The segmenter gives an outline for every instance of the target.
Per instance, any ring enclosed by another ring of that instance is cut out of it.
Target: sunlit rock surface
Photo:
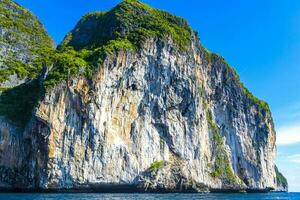
[[[190,41],[186,51],[181,51],[171,36],[164,40],[154,37],[148,38],[138,50],[120,49],[111,54],[108,54],[98,68],[94,70],[92,77],[81,75],[71,77],[52,88],[47,90],[34,110],[31,119],[22,130],[3,117],[0,122],[0,179],[1,187],[7,189],[52,190],[56,191],[67,190],[165,192],[254,191],[287,190],[287,185],[279,181],[275,170],[276,138],[271,113],[267,105],[253,96],[244,88],[235,72],[220,56],[210,53],[202,47],[196,34],[191,33]]]

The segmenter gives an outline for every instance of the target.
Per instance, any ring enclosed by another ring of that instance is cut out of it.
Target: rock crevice
[[[29,120],[22,129],[5,117],[0,118],[0,187],[10,189],[57,191],[74,190],[109,191],[108,189],[118,191],[160,192],[189,192],[254,191],[287,190],[287,184],[275,165],[276,146],[275,145],[276,135],[270,111],[266,103],[256,98],[243,86],[234,70],[218,55],[208,52],[200,43],[197,35],[187,28],[187,23],[181,19],[161,11],[156,10],[134,0],[126,0],[115,8],[106,13],[87,14],[68,35],[57,51],[57,55],[63,55],[64,62],[52,62],[49,69],[43,68],[39,80],[40,96]],[[133,14],[139,14],[151,21],[153,16],[157,23],[149,22],[149,27],[145,27],[144,18],[137,24],[130,26],[126,20],[120,17],[122,13],[129,22]],[[106,28],[103,24],[110,18],[110,30],[115,30],[118,38],[113,39],[110,31],[97,32],[99,27]],[[189,40],[180,41],[177,35],[190,33]],[[153,30],[148,28],[166,28],[168,32]],[[131,39],[142,30],[141,38]],[[128,8],[136,10],[129,13]],[[139,46],[135,43],[139,39]],[[98,36],[103,37],[100,41]]]

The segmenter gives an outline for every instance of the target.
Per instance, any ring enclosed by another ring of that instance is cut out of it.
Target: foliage
[[[164,167],[165,163],[165,161],[156,161],[151,164],[149,169],[152,171],[155,171],[160,169]]]
[[[212,138],[212,140],[213,162],[209,164],[211,171],[210,175],[214,178],[219,178],[226,182],[230,184],[234,184],[239,182],[237,181],[239,181],[233,171],[228,153],[226,152],[226,148],[219,128],[215,121],[214,121],[212,113],[209,109],[208,101],[208,97],[206,95],[202,85],[198,86],[198,91],[202,101],[203,109],[204,109],[206,113],[207,121]],[[213,62],[215,58],[216,59],[220,59],[218,55],[210,53],[210,52],[205,49],[204,49],[207,54],[207,58],[206,59],[210,61],[208,62]],[[234,71],[231,73],[235,73]]]
[[[10,0],[4,0],[0,2],[0,27],[5,31],[1,38],[0,42],[8,45],[8,49],[4,58],[3,61],[5,67],[0,72],[0,83],[8,80],[10,75],[17,74],[19,79],[24,79],[22,78],[28,77],[32,79],[36,78],[39,74],[42,68],[42,62],[37,62],[43,55],[47,55],[49,51],[53,49],[53,42],[47,34],[45,30],[36,17],[33,16],[32,13],[23,8],[17,4]],[[18,58],[18,55],[24,55],[25,59]]]
[[[49,42],[49,37],[48,37],[46,32],[42,26],[39,22],[37,18],[32,15],[32,13],[10,0],[2,0],[0,3],[0,13],[1,13],[0,17],[0,21],[1,27],[8,29],[15,29],[15,34],[26,34],[32,38],[39,38],[39,40],[44,40]],[[52,44],[48,42],[47,46]],[[30,40],[28,37],[28,41]]]
[[[287,179],[284,177],[282,173],[280,173],[277,167],[278,166],[275,166],[275,170],[277,183],[283,186],[283,187],[287,187],[288,185]]]
[[[205,60],[206,60],[211,63],[212,63],[217,60],[219,59],[223,59],[223,61],[225,61],[222,57],[216,54],[211,52],[206,48],[201,45],[200,47],[204,55]]]
[[[209,109],[207,100],[205,92],[202,86],[199,86],[198,91],[200,96],[202,100],[203,107],[206,113],[207,121],[209,128],[210,131],[212,135],[212,139],[213,159],[213,163],[209,164],[211,171],[210,175],[214,178],[219,178],[223,180],[224,181],[228,181],[226,182],[230,184],[238,182],[237,181],[236,177],[232,169],[229,157],[225,149],[225,147],[223,139],[219,128],[215,122],[213,118],[212,112]]]
[[[54,67],[51,70],[48,75],[45,81],[44,82],[44,86],[47,88],[53,87],[64,80],[66,80],[71,77],[80,74],[80,72],[84,73],[86,68],[90,67],[84,59],[87,55],[83,52],[78,52],[72,49],[73,48],[68,48],[61,52],[57,51],[55,52],[51,58]]]
[[[226,180],[230,183],[235,183],[237,180],[232,169],[230,161],[225,149],[224,143],[219,129],[217,125],[214,121],[210,110],[208,110],[207,102],[203,93],[203,88],[199,86],[199,93],[202,98],[203,104],[204,109],[206,110],[206,114],[210,130],[211,130],[213,143],[213,149],[215,157],[214,163],[209,165],[212,170],[210,175],[215,178],[220,178]],[[264,110],[269,112],[269,107],[267,103],[259,99],[252,94],[243,84],[240,80],[239,76],[235,70],[226,62],[224,58],[216,54],[211,52],[202,46],[201,45],[201,49],[204,57],[207,62],[212,63],[213,66],[215,62],[221,62],[225,64],[227,69],[233,76],[233,80],[241,87],[242,91],[249,100]],[[280,181],[285,182],[284,180],[285,178],[279,174],[277,177],[279,177]]]
[[[225,150],[225,145],[224,147],[223,139],[220,133],[220,131],[213,119],[211,111],[207,109],[206,113],[209,126],[210,129],[212,133],[213,149],[213,153],[215,157],[214,163],[211,166],[212,171],[210,175],[215,178],[220,178],[226,181],[228,181],[228,183],[234,183],[236,182],[236,178],[233,171],[230,163],[229,158]]]
[[[0,97],[0,115],[5,117],[9,120],[14,123],[21,128],[23,128],[29,120],[32,114],[33,109],[35,108],[43,93],[43,89],[41,88],[38,80],[33,80],[29,82],[16,87],[8,89],[2,89],[2,93]]]
[[[75,28],[66,38],[62,44],[64,46],[72,46],[76,49],[86,48],[91,49],[103,46],[112,40],[127,40],[126,43],[130,42],[133,46],[138,47],[149,37],[156,37],[163,40],[168,38],[170,36],[182,50],[189,44],[190,40],[191,30],[186,21],[181,18],[172,15],[164,11],[161,11],[153,8],[136,0],[126,0],[108,12],[97,12],[88,14],[82,18]],[[77,39],[84,35],[88,38],[84,40]],[[87,37],[87,33],[89,33],[89,37]]]
[[[32,15],[32,13],[23,8],[16,3],[10,0],[2,0],[0,3],[0,26],[4,34],[1,35],[0,40],[1,46],[3,45],[6,51],[4,51],[4,55],[1,59],[0,84],[5,81],[9,80],[9,76],[16,74],[19,79],[29,78],[28,82],[13,88],[0,87],[0,115],[5,117],[19,128],[23,128],[30,119],[33,110],[42,96],[44,91],[37,79],[41,72],[43,66],[48,65],[50,61],[49,57],[53,54],[53,42],[46,32],[45,30],[36,17]]]
[[[265,111],[270,111],[270,109],[268,103],[254,96],[247,88],[243,86],[243,91],[244,93],[250,101],[254,102],[255,104],[259,106]]]
[[[90,13],[84,16],[79,22],[73,31],[70,32],[59,47],[54,58],[53,67],[45,83],[46,88],[54,86],[62,81],[67,79],[70,75],[78,75],[79,72],[85,71],[83,74],[91,76],[93,70],[97,68],[104,60],[107,55],[113,55],[120,50],[134,51],[138,50],[146,39],[152,37],[156,37],[162,40],[168,39],[169,35],[182,50],[189,44],[190,40],[191,30],[186,21],[181,18],[171,15],[166,12],[157,10],[135,0],[126,0],[108,12],[100,12]],[[82,52],[89,52],[83,55]]]
[[[205,59],[209,62],[213,63],[217,61],[220,61],[224,63],[229,71],[233,74],[234,79],[232,80],[236,81],[241,88],[246,97],[252,102],[257,105],[265,111],[269,111],[270,109],[268,103],[254,96],[244,85],[241,81],[239,76],[237,72],[229,65],[223,57],[218,55],[214,53],[209,52],[206,48],[202,47],[202,50],[204,54]]]
[[[126,0],[108,12],[97,12],[88,14],[82,18],[78,24],[72,32],[68,34],[56,51],[52,47],[53,43],[40,23],[30,12],[9,0],[4,0],[0,2],[0,26],[5,28],[8,32],[8,36],[0,40],[10,45],[18,45],[25,48],[24,52],[8,52],[12,55],[6,56],[5,60],[6,68],[0,71],[0,83],[8,80],[10,75],[17,74],[20,79],[27,77],[34,79],[38,77],[43,67],[47,65],[50,69],[49,73],[44,83],[45,88],[50,88],[73,76],[81,75],[91,76],[93,70],[97,68],[108,55],[114,55],[116,51],[123,50],[137,50],[146,39],[150,37],[156,37],[162,40],[171,36],[178,46],[182,48],[189,43],[191,30],[186,22],[182,19],[169,14],[165,12],[154,9],[138,1],[130,0]],[[19,124],[24,124],[28,116],[40,95],[38,95],[41,88],[34,87],[33,81],[11,89],[4,89],[1,96],[0,107],[1,111],[0,114]],[[20,53],[28,55],[29,60],[25,61],[16,58],[15,54]],[[28,101],[30,105],[26,106],[24,100]],[[15,112],[9,112],[9,110],[15,110]],[[24,94],[24,98],[20,97]]]
[[[112,55],[113,54],[118,50],[125,49],[129,49],[133,50],[134,48],[134,47],[131,42],[127,39],[121,39],[119,38],[115,40],[110,40],[104,47],[104,51]]]

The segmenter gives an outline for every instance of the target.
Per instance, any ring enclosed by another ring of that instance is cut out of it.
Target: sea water
[[[34,194],[26,193],[23,194],[19,193],[2,193],[0,196],[0,200],[300,200],[300,193],[275,193],[253,194],[133,194],[111,194],[107,193],[103,194],[95,193],[90,193],[86,194],[82,193],[72,193],[74,194],[66,193],[67,194],[61,193],[49,193],[45,194],[39,193],[32,193]]]

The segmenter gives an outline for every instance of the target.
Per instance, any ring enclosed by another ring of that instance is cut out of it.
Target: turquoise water
[[[0,194],[0,200],[300,200],[300,193],[280,193],[258,194],[91,194],[93,193],[87,194],[62,194],[64,193],[56,194],[53,193],[49,194],[16,194],[6,193],[8,194],[2,193],[4,194]]]

